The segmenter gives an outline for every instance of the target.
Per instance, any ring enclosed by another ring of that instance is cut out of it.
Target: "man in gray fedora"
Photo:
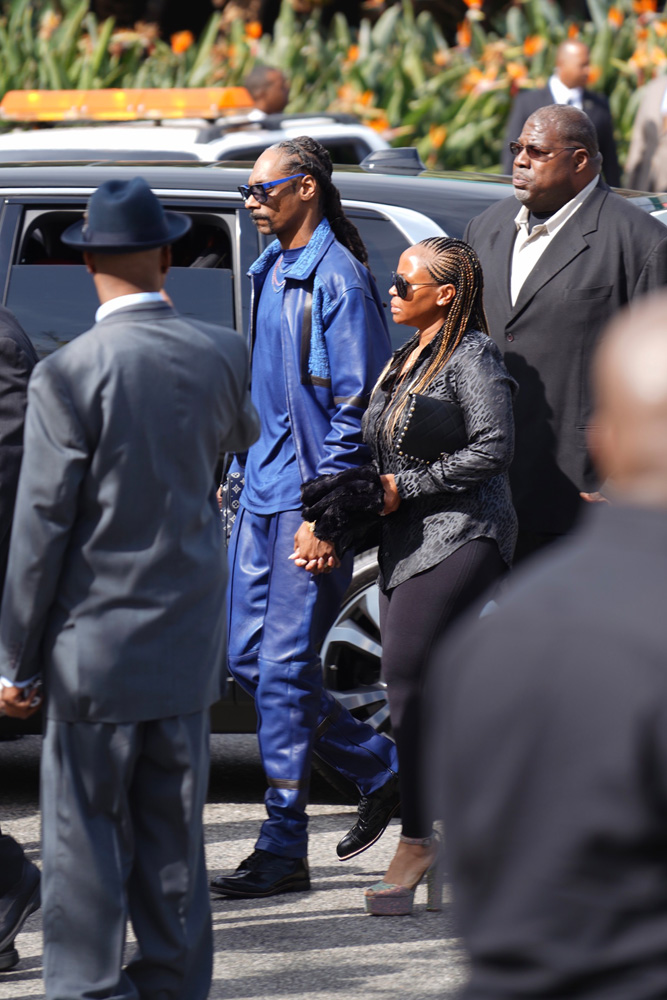
[[[0,673],[5,677],[4,708],[11,714],[26,715],[35,709],[34,678],[43,675],[47,719],[42,764],[44,972],[47,1000],[98,996],[124,1000],[202,1000],[209,994],[212,966],[212,937],[201,820],[208,778],[208,706],[219,697],[224,651],[225,551],[215,493],[215,470],[220,452],[245,450],[258,436],[259,422],[248,396],[248,356],[242,337],[230,330],[199,327],[182,319],[160,295],[173,243],[190,228],[188,217],[164,210],[143,179],[105,182],[91,197],[85,219],[64,232],[64,243],[82,250],[101,302],[93,328],[41,362],[30,383],[24,450],[0,626]],[[138,940],[138,951],[124,970],[122,964],[128,915]]]

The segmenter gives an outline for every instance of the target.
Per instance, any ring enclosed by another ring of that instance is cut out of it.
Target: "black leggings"
[[[380,623],[383,649],[382,670],[387,686],[392,727],[398,750],[401,799],[402,832],[405,836],[422,838],[430,835],[433,818],[423,792],[422,755],[424,751],[422,708],[422,696],[431,649],[452,621],[483,594],[507,570],[494,540],[481,538],[466,543],[437,565],[380,594]]]

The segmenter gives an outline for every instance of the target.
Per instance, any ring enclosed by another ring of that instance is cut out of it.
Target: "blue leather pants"
[[[230,576],[228,599],[229,670],[238,683],[256,699],[260,751],[269,786],[264,800],[268,814],[255,847],[284,857],[307,857],[307,806],[312,750],[354,784],[366,796],[380,788],[399,767],[394,743],[354,717],[323,687],[321,665],[317,649],[334,621],[351,576],[353,554],[348,552],[339,569],[314,577],[288,559],[293,549],[294,534],[303,521],[298,510],[263,516],[239,509],[229,546]]]

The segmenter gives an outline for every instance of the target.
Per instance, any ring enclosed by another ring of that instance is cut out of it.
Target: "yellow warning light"
[[[205,88],[74,90],[50,91],[28,90],[7,92],[0,104],[0,119],[8,121],[39,122],[159,120],[186,118],[214,119],[229,113],[252,109],[254,105],[248,91],[242,87],[211,88]]]

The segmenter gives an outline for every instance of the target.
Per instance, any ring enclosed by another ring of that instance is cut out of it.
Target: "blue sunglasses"
[[[238,189],[245,202],[252,195],[259,204],[266,204],[269,194],[269,189],[295,179],[305,177],[306,173],[300,173],[286,178],[275,180],[270,182],[251,184],[253,185],[239,185]]]

